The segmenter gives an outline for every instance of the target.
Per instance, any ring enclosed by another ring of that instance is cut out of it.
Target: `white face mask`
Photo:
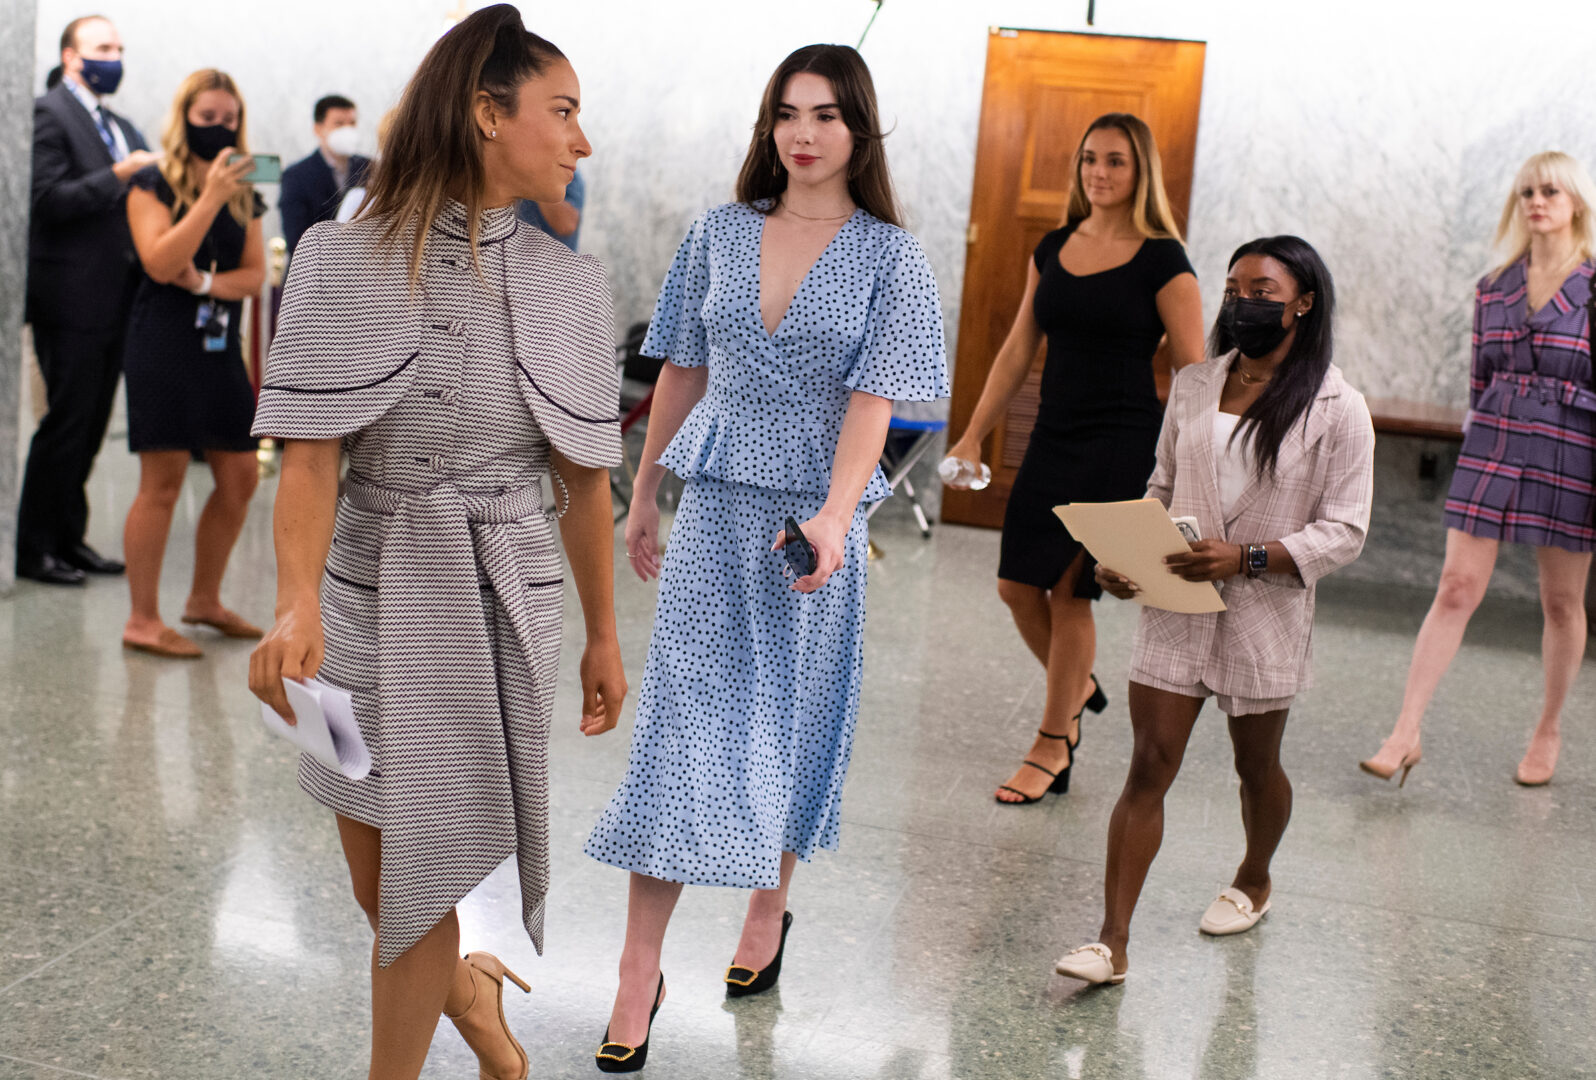
[[[347,157],[356,153],[360,143],[359,127],[351,125],[335,129],[326,136],[326,146],[331,153],[343,157]]]

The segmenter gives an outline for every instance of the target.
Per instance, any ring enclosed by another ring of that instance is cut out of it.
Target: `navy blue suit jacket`
[[[126,215],[127,184],[112,173],[114,161],[92,116],[63,83],[35,101],[32,153],[31,200],[26,316],[30,322],[89,330],[115,329],[125,322],[140,270]],[[130,151],[149,148],[134,125],[105,108],[107,119],[121,130]]]
[[[286,169],[282,180],[279,205],[285,241],[290,255],[304,232],[315,224],[334,219],[343,196],[349,189],[364,185],[371,160],[360,156],[351,156],[347,184],[340,190],[332,170],[318,150]]]

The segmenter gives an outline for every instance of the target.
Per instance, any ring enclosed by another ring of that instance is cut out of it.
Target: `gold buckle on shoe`
[[[629,1060],[636,1052],[636,1048],[629,1045],[613,1042],[605,1042],[595,1056],[596,1058],[622,1062]],[[619,1047],[627,1052],[623,1055],[617,1055],[607,1052],[610,1047]]]
[[[732,965],[728,967],[723,982],[740,987],[746,987],[752,984],[759,976],[761,972],[739,965]],[[748,977],[744,979],[734,978],[732,974],[735,971],[748,972]]]

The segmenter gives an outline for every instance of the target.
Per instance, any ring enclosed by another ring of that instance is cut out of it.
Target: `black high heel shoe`
[[[661,972],[654,1005],[650,1012],[648,1030],[642,1043],[635,1047],[609,1040],[609,1029],[607,1025],[603,1043],[595,1055],[596,1065],[600,1071],[608,1073],[621,1073],[639,1071],[645,1067],[652,1022],[662,1002],[664,980]]]
[[[783,916],[780,945],[772,962],[763,969],[758,971],[735,964],[729,966],[724,977],[727,997],[733,998],[759,994],[775,986],[779,977],[788,932],[793,921],[793,915],[788,910]]]
[[[1068,792],[1075,752],[1081,741],[1083,727],[1080,720],[1086,710],[1101,714],[1106,708],[1109,701],[1093,673],[1092,678],[1093,691],[1079,712],[1073,718],[1077,724],[1077,734],[1075,740],[1069,740],[1067,736],[1048,733],[1039,729],[1037,733],[1042,738],[1067,741],[1070,751],[1069,761],[1062,770],[1055,772],[1027,759],[1022,764],[1043,772],[1053,778],[1043,795],[1032,797],[1009,785],[1000,785],[999,791],[1007,791],[1020,796],[1019,800],[1011,801],[994,797],[997,802],[1003,805],[1028,805],[1038,802],[1047,794],[1064,794]]]

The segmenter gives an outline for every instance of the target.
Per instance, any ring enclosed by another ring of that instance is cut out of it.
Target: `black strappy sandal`
[[[1108,700],[1094,674],[1092,675],[1093,691],[1081,710],[1073,718],[1077,723],[1077,734],[1075,740],[1069,740],[1067,736],[1051,734],[1039,729],[1037,733],[1042,738],[1065,741],[1070,749],[1069,763],[1060,771],[1055,772],[1027,759],[1022,764],[1044,772],[1052,778],[1050,785],[1042,795],[1031,797],[1009,785],[1000,785],[998,791],[1008,791],[1021,797],[1018,801],[1003,800],[994,795],[995,801],[1002,805],[1016,806],[1034,804],[1050,793],[1067,794],[1076,750],[1080,745],[1083,727],[1080,720],[1087,709],[1099,714],[1107,708]]]

